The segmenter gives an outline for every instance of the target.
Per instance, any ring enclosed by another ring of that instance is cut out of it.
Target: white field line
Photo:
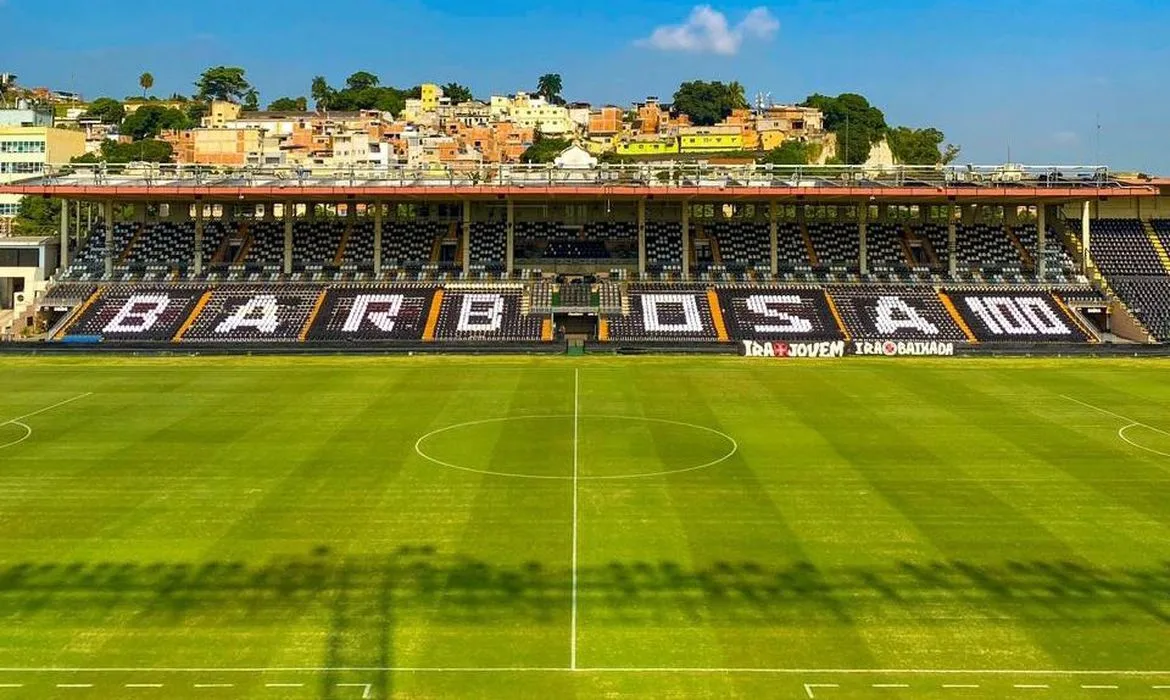
[[[339,688],[348,688],[352,687],[357,688],[363,688],[362,698],[367,700],[373,697],[372,692],[373,683],[339,683],[335,685]]]
[[[815,689],[821,689],[838,688],[839,684],[822,684],[804,683],[804,689],[808,698],[811,700],[815,700]]]
[[[1166,436],[1170,438],[1170,432],[1092,404],[1076,398],[1062,394],[1061,397],[1065,399],[1098,412],[1126,422],[1126,425],[1118,429],[1117,435],[1121,440],[1134,447],[1165,457],[1170,457],[1170,453],[1160,451],[1135,442],[1127,437],[1126,431],[1136,427],[1143,427]]]
[[[656,666],[634,667],[601,666],[597,667],[577,666],[577,673],[751,673],[786,675],[806,674],[843,675],[1034,675],[1038,677],[1113,677],[1144,678],[1170,677],[1170,671],[1143,671],[1126,668],[1092,671],[1075,668],[777,668],[742,666],[720,667],[698,666]],[[0,673],[255,673],[538,673],[570,673],[573,669],[565,666],[346,666],[200,667],[63,667],[0,668]],[[1170,685],[1153,686],[1158,689],[1170,689]]]
[[[977,689],[981,686],[977,684],[942,684],[942,689]]]
[[[27,418],[35,416],[53,409],[81,399],[90,396],[94,392],[86,392],[76,396],[37,410],[0,423],[0,426],[17,423]]]
[[[572,555],[571,568],[572,572],[570,651],[570,669],[577,670],[577,636],[578,614],[578,512],[579,500],[578,495],[579,473],[579,368],[574,368],[573,423],[573,458],[572,509]]]
[[[1110,690],[1114,690],[1119,689],[1119,685],[1103,684],[1082,684],[1081,687],[1083,689]]]

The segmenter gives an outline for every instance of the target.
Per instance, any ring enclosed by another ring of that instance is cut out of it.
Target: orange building
[[[591,137],[613,135],[619,133],[622,129],[622,111],[619,107],[608,106],[594,112],[590,115],[588,133]]]

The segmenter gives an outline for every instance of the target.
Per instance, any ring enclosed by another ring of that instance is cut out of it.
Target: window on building
[[[41,153],[46,153],[45,141],[41,140],[0,140],[0,153],[30,154]]]
[[[33,248],[0,248],[0,267],[37,267],[39,264],[39,253],[37,249]]]

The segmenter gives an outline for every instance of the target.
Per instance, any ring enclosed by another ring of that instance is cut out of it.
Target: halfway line
[[[573,423],[573,472],[572,495],[572,561],[571,565],[572,575],[571,606],[570,665],[571,670],[577,670],[577,639],[578,573],[578,494],[579,472],[579,368],[574,368]]]

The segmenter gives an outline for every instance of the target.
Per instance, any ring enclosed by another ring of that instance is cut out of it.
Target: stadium
[[[9,630],[1,687],[42,697],[390,697],[586,695],[712,697],[1152,697],[1169,686],[1166,468],[1170,453],[1164,360],[1096,357],[1158,355],[1168,334],[1168,232],[1161,184],[1120,180],[1103,169],[670,167],[500,167],[489,173],[289,173],[176,167],[147,170],[66,167],[3,187],[4,192],[99,203],[102,213],[87,232],[68,214],[53,247],[63,266],[39,306],[45,341],[7,345],[2,450],[6,530],[0,597]]]

